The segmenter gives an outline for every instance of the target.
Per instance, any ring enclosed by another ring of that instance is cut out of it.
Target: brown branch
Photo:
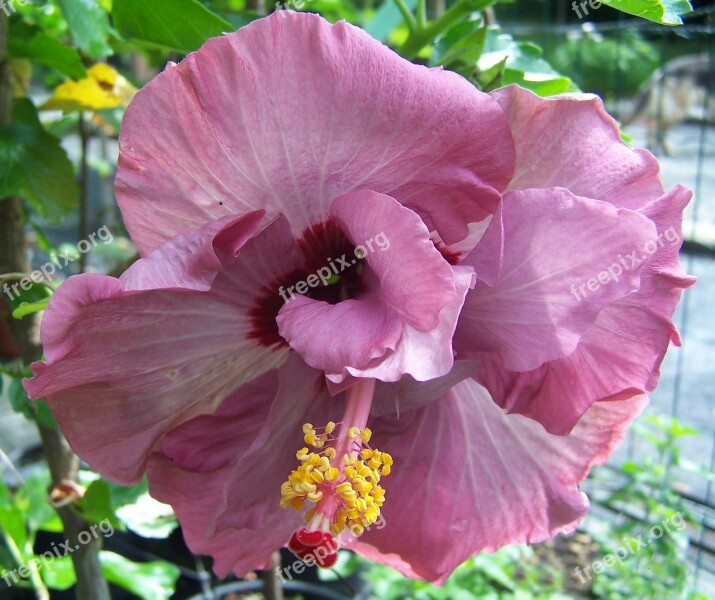
[[[80,533],[87,530],[89,525],[69,505],[57,510],[64,525],[64,532],[72,548],[78,548],[71,555],[77,578],[76,595],[77,600],[110,600],[109,587],[103,575],[99,561],[99,552],[102,543],[100,537],[85,546],[77,540]],[[0,273],[15,272],[29,272],[25,241],[25,220],[21,198],[0,198]],[[38,424],[39,431],[45,455],[54,484],[65,480],[77,480],[79,462],[61,432]],[[0,127],[12,123],[12,106],[10,62],[6,55],[8,39],[8,16],[0,9]],[[7,322],[13,339],[19,349],[23,360],[27,364],[40,357],[41,351],[37,333],[37,320],[33,315],[20,320],[8,318]]]

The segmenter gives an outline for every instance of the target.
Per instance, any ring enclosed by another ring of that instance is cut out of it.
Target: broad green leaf
[[[29,500],[27,515],[27,521],[29,528],[33,531],[44,530],[58,533],[63,531],[63,526],[61,521],[57,512],[50,503],[48,497],[51,480],[47,467],[39,470],[34,471],[25,477],[23,489]]]
[[[542,96],[548,96],[578,90],[571,80],[555,71],[542,57],[542,50],[534,44],[527,42],[517,42],[508,34],[502,33],[497,26],[488,30],[484,51],[478,63],[479,71],[483,74],[488,74],[490,83],[488,89],[505,85],[516,83],[533,91]],[[493,79],[501,70],[500,76],[497,80]],[[487,83],[478,77],[481,83]]]
[[[81,513],[85,520],[91,523],[99,523],[106,519],[116,526],[118,522],[114,513],[111,500],[111,491],[108,482],[102,479],[98,479],[89,485],[85,494],[75,505],[77,510]]]
[[[112,49],[108,42],[108,38],[110,33],[109,16],[99,5],[96,0],[57,0],[68,24],[72,37],[77,45],[90,56],[96,59],[107,57],[113,53]]]
[[[119,507],[116,512],[117,517],[132,531],[145,538],[156,538],[163,539],[168,537],[178,526],[178,522],[171,507],[156,500],[147,494],[143,494],[135,503]]]
[[[133,562],[118,554],[107,551],[101,551],[100,558],[102,569],[108,581],[125,589],[135,594],[144,600],[160,600],[170,598],[174,591],[175,585],[180,573],[179,567],[164,561],[157,561],[145,563],[139,563]]]
[[[47,587],[51,589],[62,590],[66,590],[73,586],[76,582],[76,576],[72,560],[70,556],[63,556],[47,562],[40,571],[42,577]]]
[[[148,491],[148,482],[146,476],[140,483],[130,486],[123,486],[107,481],[111,493],[112,505],[115,509],[121,506],[134,503]]]
[[[30,401],[22,385],[21,377],[14,378],[10,386],[8,395],[11,406],[14,411],[22,414],[27,418],[31,420],[32,418],[32,413],[29,404]]]
[[[14,124],[0,128],[0,198],[19,196],[25,199],[37,212],[40,216],[50,221],[58,221],[77,207],[79,189],[74,176],[73,166],[60,144],[59,140],[49,134],[41,127],[25,124]]]
[[[42,32],[39,27],[27,24],[18,18],[12,18],[10,22],[9,30],[8,53],[13,59],[27,59],[44,64],[71,78],[78,79],[86,76],[86,71],[82,63],[81,58],[77,50]]]
[[[196,50],[209,38],[234,30],[233,26],[225,20],[205,7],[196,0],[114,0],[112,14],[115,26],[121,35],[126,39],[145,43],[151,46],[167,48],[179,52],[186,53]]]
[[[692,12],[692,6],[688,0],[600,0],[604,4],[621,11],[658,23],[666,25],[678,25],[682,24],[682,16]]]
[[[32,304],[46,303],[53,291],[44,283],[35,283],[28,276],[19,281],[12,281],[8,282],[8,288],[6,291],[6,298],[12,312],[18,311],[16,318],[22,318],[22,313],[29,314],[27,307]]]
[[[473,71],[484,49],[486,39],[487,29],[481,20],[461,23],[453,27],[437,40],[430,61],[430,66],[441,65],[467,75],[471,73],[462,73],[463,67]]]
[[[25,523],[26,517],[27,499],[22,497],[20,493],[12,494],[7,487],[4,480],[4,472],[0,472],[0,536],[9,538],[18,549],[22,549],[25,545],[28,535],[27,529]]]

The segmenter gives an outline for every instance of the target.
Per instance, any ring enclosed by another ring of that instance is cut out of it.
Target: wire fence
[[[665,188],[681,182],[694,190],[694,197],[685,214],[683,264],[687,272],[698,277],[697,285],[686,291],[675,318],[683,340],[683,347],[670,351],[663,365],[660,385],[652,395],[646,414],[669,415],[701,432],[695,437],[686,439],[680,450],[683,460],[704,466],[698,474],[682,468],[671,474],[677,481],[678,490],[698,522],[690,525],[691,589],[715,592],[715,490],[713,484],[715,461],[715,323],[712,299],[715,292],[715,24],[715,6],[700,6],[677,28],[661,26],[603,8],[579,20],[571,3],[542,0],[535,2],[516,2],[498,9],[498,20],[507,33],[539,42],[547,58],[585,90],[599,93],[612,113],[624,124],[624,131],[633,138],[633,145],[648,147],[659,156]],[[632,433],[611,460],[614,477],[618,477],[618,467],[625,461],[643,461],[650,450],[643,440]]]

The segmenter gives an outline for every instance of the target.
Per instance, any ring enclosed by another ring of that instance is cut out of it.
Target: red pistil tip
[[[288,547],[299,559],[307,563],[316,565],[323,568],[329,568],[333,566],[337,560],[337,551],[338,547],[334,537],[329,532],[315,531],[310,531],[304,528],[294,532],[289,540]]]

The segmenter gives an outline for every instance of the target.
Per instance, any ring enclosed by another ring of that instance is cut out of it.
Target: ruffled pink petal
[[[456,297],[441,310],[437,327],[428,331],[423,331],[408,324],[404,326],[400,340],[394,352],[375,365],[363,368],[347,367],[347,372],[356,377],[370,377],[386,382],[397,382],[406,374],[420,382],[430,381],[449,373],[454,363],[452,342],[458,318],[468,291],[474,286],[474,274],[471,268],[454,267],[454,283],[457,293]]]
[[[403,324],[398,315],[387,306],[377,294],[371,294],[358,299],[348,299],[334,305],[302,296],[297,296],[282,307],[277,318],[280,334],[301,357],[311,366],[331,374],[342,374],[347,366],[366,367],[376,360],[383,358],[386,353],[395,349],[402,335]]]
[[[456,241],[466,235],[467,223],[481,220],[494,212],[513,171],[514,149],[506,118],[495,101],[452,72],[412,65],[356,27],[343,22],[332,25],[316,15],[280,11],[223,37],[212,39],[178,65],[172,65],[137,94],[126,113],[122,126],[116,190],[125,221],[138,249],[144,254],[178,233],[229,214],[266,209],[269,215],[286,214],[296,235],[315,222],[323,221],[332,200],[349,191],[367,188],[390,195],[419,212],[447,240]]]
[[[171,239],[141,260],[130,266],[120,277],[125,290],[139,290],[169,288],[179,288],[206,291],[210,288],[216,274],[221,269],[221,262],[216,252],[235,252],[255,235],[262,220],[265,215],[265,211],[254,211],[245,215],[224,217],[204,225],[197,230],[186,231]],[[177,261],[177,256],[184,257],[182,262]]]
[[[522,373],[505,369],[502,361],[494,357],[485,358],[476,379],[487,387],[497,403],[508,411],[525,415],[538,421],[550,432],[556,434],[567,434],[593,403],[603,399],[616,399],[654,390],[659,377],[659,367],[670,342],[678,343],[679,339],[671,318],[683,289],[693,283],[693,279],[685,276],[679,264],[678,252],[682,238],[681,226],[682,212],[692,193],[681,186],[643,208],[643,213],[653,220],[658,231],[657,249],[641,272],[641,284],[639,290],[615,301],[602,311],[593,327],[584,335],[575,351],[569,356],[549,362],[534,370]]]
[[[607,201],[619,207],[637,209],[663,195],[664,191],[659,179],[659,167],[655,158],[645,150],[633,150],[623,143],[616,122],[606,112],[599,97],[589,94],[575,94],[550,98],[542,98],[523,88],[513,85],[492,92],[492,96],[497,100],[507,115],[516,146],[516,169],[508,190],[563,187],[577,195]]]
[[[351,299],[334,304],[299,296],[285,303],[277,317],[280,334],[312,367],[325,371],[331,381],[339,384],[347,375],[376,378],[385,381],[396,381],[406,372],[421,381],[448,374],[453,362],[452,338],[458,316],[467,292],[473,284],[471,268],[449,266],[431,240],[429,232],[418,215],[389,197],[369,191],[360,191],[338,198],[331,207],[331,214],[343,231],[365,257],[369,272],[364,272],[362,284],[368,289]]]
[[[656,237],[654,226],[649,219],[633,211],[615,208],[607,203],[576,197],[567,190],[558,188],[546,190],[529,190],[508,193],[504,198],[502,224],[492,220],[494,227],[503,226],[504,251],[499,280],[493,287],[479,281],[467,298],[455,336],[455,348],[460,358],[478,358],[485,353],[496,353],[508,369],[516,371],[531,370],[548,361],[570,354],[576,347],[581,337],[594,323],[599,312],[612,301],[638,288],[640,266],[624,274],[620,280],[601,285],[595,293],[588,292],[580,301],[573,292],[606,269],[621,256],[643,247],[644,243]],[[480,245],[460,265],[470,265],[473,256],[480,261]]]
[[[430,331],[437,326],[441,309],[456,298],[453,270],[436,248],[424,223],[416,213],[402,206],[394,198],[364,190],[337,198],[330,207],[330,212],[350,240],[357,246],[366,250],[366,262],[379,280],[380,295],[384,302],[406,322],[423,331]],[[382,245],[378,247],[375,237],[382,241]]]
[[[626,427],[647,402],[644,396],[638,396],[619,402],[596,403],[567,437],[550,435],[536,422],[518,415],[506,415],[477,383],[467,380],[455,386],[440,401],[403,415],[400,419],[380,419],[372,426],[374,443],[394,456],[392,475],[385,481],[386,499],[383,511],[385,527],[368,531],[349,547],[366,557],[392,566],[410,576],[442,584],[452,571],[468,557],[480,551],[491,551],[510,543],[535,543],[574,529],[588,509],[588,500],[578,487],[592,465],[603,462],[623,437]]]
[[[166,431],[200,414],[213,411],[235,388],[284,362],[290,349],[256,343],[256,324],[250,313],[263,293],[267,274],[279,273],[299,259],[293,240],[284,236],[288,223],[277,221],[239,250],[235,244],[256,231],[257,217],[251,215],[230,220],[212,237],[200,228],[193,243],[187,235],[159,251],[159,258],[150,257],[135,264],[125,282],[143,289],[125,289],[121,280],[92,274],[70,277],[53,296],[42,324],[42,339],[48,362],[33,364],[34,378],[24,382],[31,398],[45,397],[74,450],[100,473],[123,484],[139,480],[148,454]],[[202,289],[213,276],[210,291],[173,288],[158,266],[165,260],[168,273],[175,275],[177,287],[183,284]],[[197,265],[211,267],[207,274],[197,271]]]
[[[329,397],[320,373],[307,367],[294,355],[281,369],[266,374],[233,393],[214,414],[199,417],[170,432],[164,440],[161,450],[151,456],[148,467],[150,491],[153,496],[172,505],[181,522],[185,540],[193,553],[213,556],[215,572],[222,578],[232,571],[239,577],[256,568],[266,568],[274,551],[287,543],[290,533],[304,521],[298,512],[279,508],[280,486],[296,466],[295,452],[303,445],[301,426],[302,422],[324,423],[337,416],[328,412],[339,407]]]

